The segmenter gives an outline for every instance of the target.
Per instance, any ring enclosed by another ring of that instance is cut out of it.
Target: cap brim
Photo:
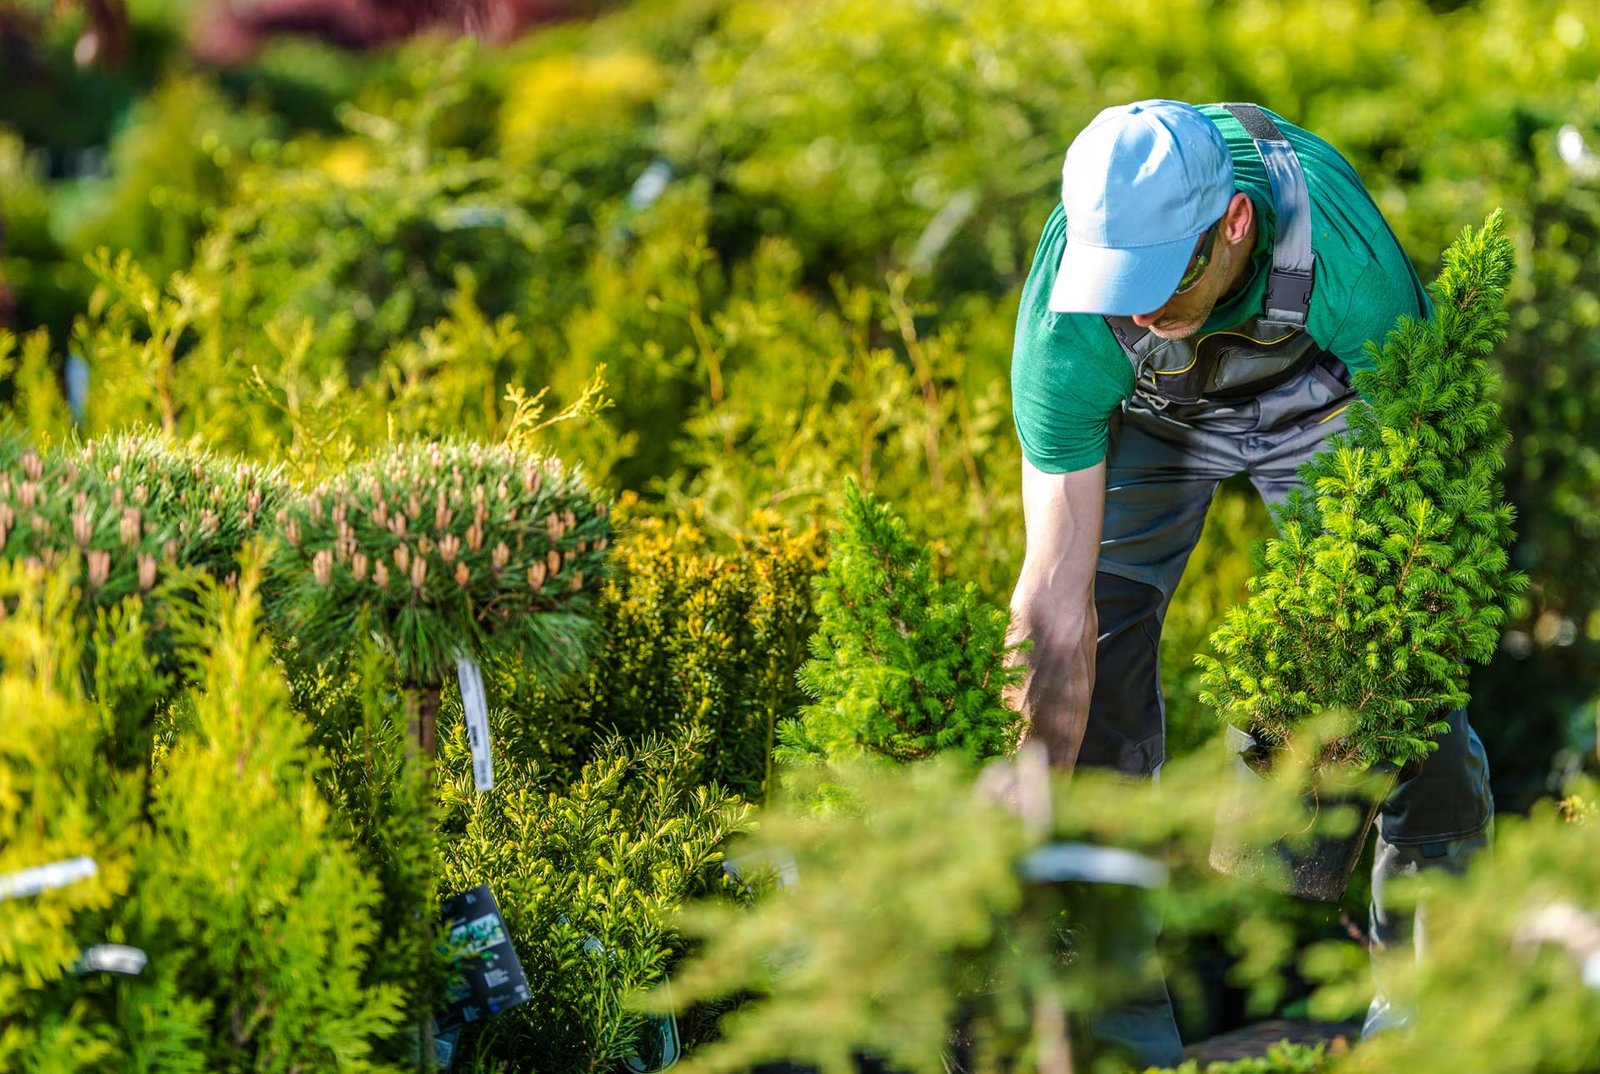
[[[1127,316],[1151,312],[1163,306],[1173,294],[1193,254],[1195,235],[1164,244],[1127,249],[1117,249],[1067,241],[1048,301],[1051,312]]]

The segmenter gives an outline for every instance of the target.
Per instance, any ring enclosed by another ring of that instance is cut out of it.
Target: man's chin
[[[1178,340],[1185,339],[1195,334],[1202,325],[1204,321],[1187,321],[1168,324],[1157,324],[1151,325],[1149,330],[1158,337],[1167,340]]]

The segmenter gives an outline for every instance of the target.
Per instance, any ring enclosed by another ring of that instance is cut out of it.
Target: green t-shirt
[[[1099,315],[1051,313],[1048,302],[1066,240],[1067,220],[1059,201],[1046,223],[1021,299],[1012,361],[1012,390],[1015,421],[1024,456],[1044,472],[1061,473],[1092,467],[1106,456],[1108,418],[1134,391],[1132,365]],[[1432,310],[1417,274],[1353,168],[1330,144],[1268,112],[1295,150],[1306,179],[1310,200],[1316,276],[1306,329],[1317,344],[1355,370],[1372,364],[1364,349],[1368,340],[1381,343],[1400,315],[1425,316]],[[1248,283],[1235,296],[1217,305],[1200,333],[1233,327],[1261,313],[1275,231],[1270,185],[1255,146],[1238,121],[1218,105],[1204,105],[1199,109],[1219,127],[1233,158],[1236,188],[1251,197],[1259,224]]]

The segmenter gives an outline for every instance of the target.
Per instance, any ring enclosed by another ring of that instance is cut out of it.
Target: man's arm
[[[1011,603],[1011,641],[1032,641],[1031,652],[1018,658],[1029,666],[1024,678],[1008,697],[1029,723],[1027,738],[1037,738],[1045,747],[1051,767],[1070,771],[1075,764],[1084,734],[1094,682],[1098,624],[1092,595],[1101,536],[1105,490],[1105,463],[1063,474],[1048,474],[1023,461],[1022,491],[1026,530],[1026,555]]]

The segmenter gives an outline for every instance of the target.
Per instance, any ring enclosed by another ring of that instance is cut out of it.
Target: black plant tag
[[[445,1007],[438,1019],[437,1032],[442,1036],[457,1028],[530,1000],[530,992],[517,955],[489,886],[481,885],[446,900],[442,907],[441,943],[451,964],[445,991]]]

